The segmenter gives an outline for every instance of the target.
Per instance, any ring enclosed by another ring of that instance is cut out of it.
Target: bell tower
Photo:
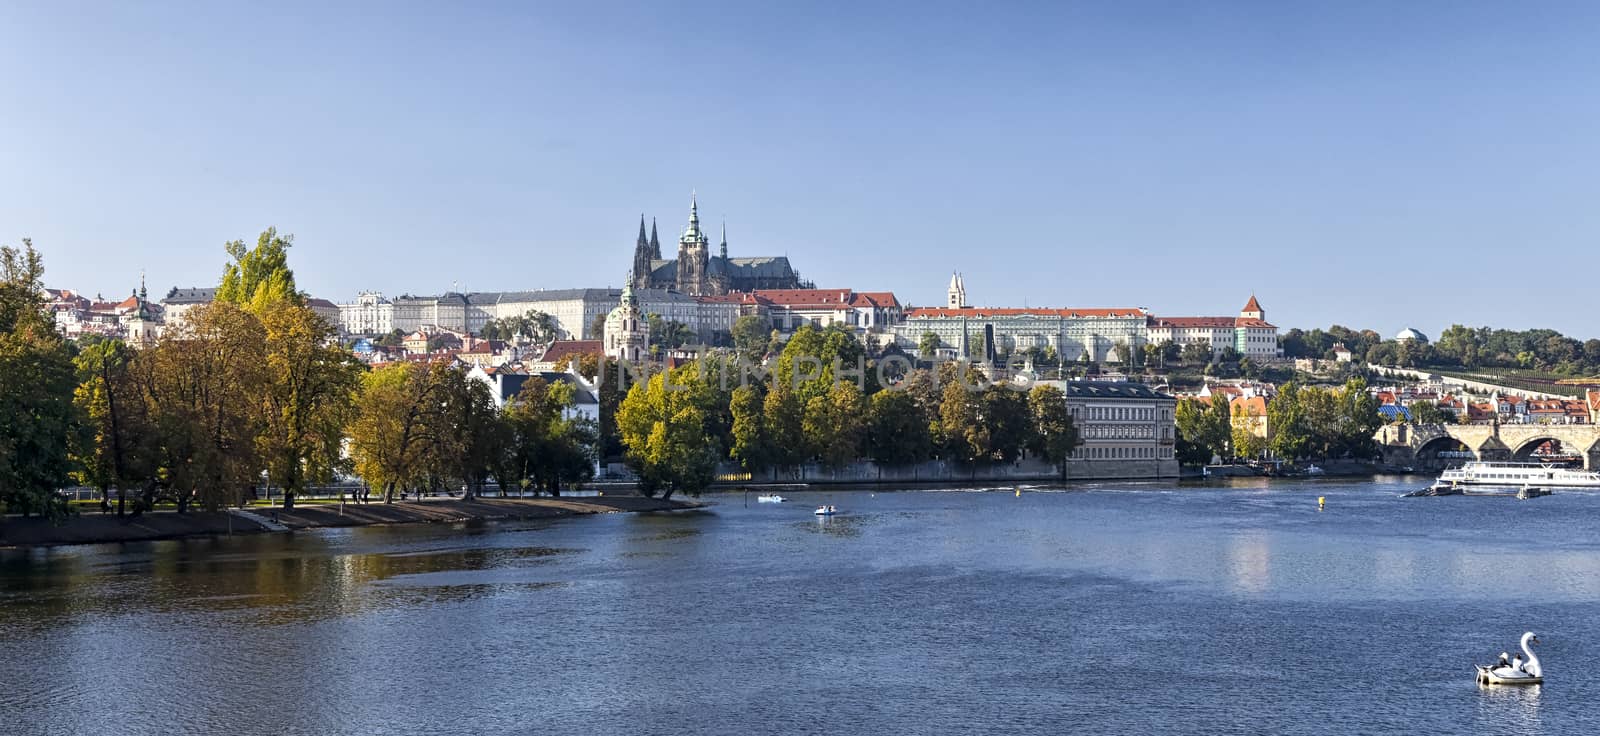
[[[709,241],[700,228],[698,217],[696,196],[692,194],[689,221],[680,239],[676,268],[677,288],[681,293],[697,296],[709,295],[711,291],[707,275],[707,269],[709,258]]]
[[[951,281],[947,293],[947,308],[954,309],[961,309],[967,306],[966,299],[966,295],[963,281],[959,273],[953,273]]]

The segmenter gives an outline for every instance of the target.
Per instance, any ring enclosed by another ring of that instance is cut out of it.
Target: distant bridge
[[[1473,459],[1489,461],[1536,461],[1533,452],[1547,441],[1556,440],[1564,454],[1582,457],[1585,469],[1600,469],[1600,425],[1551,425],[1529,424],[1479,425],[1400,425],[1383,426],[1374,437],[1381,447],[1386,462],[1398,465],[1410,465],[1419,469],[1439,469]]]

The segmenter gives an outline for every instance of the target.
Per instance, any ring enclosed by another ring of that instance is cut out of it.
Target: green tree
[[[734,346],[745,359],[752,361],[758,361],[764,356],[770,343],[771,323],[767,318],[753,314],[740,316],[735,322],[731,330]]]
[[[145,484],[154,471],[151,443],[155,438],[141,394],[135,382],[131,368],[135,354],[122,340],[109,339],[86,343],[74,360],[78,376],[78,385],[74,395],[79,424],[73,435],[74,478],[80,483],[101,490],[102,508],[109,509],[109,491],[115,487],[118,496],[117,513],[122,517],[126,512],[127,487]]]
[[[1065,392],[1052,385],[1043,384],[1035,387],[1028,394],[1027,401],[1033,424],[1031,449],[1035,454],[1056,466],[1065,474],[1068,461],[1080,443],[1080,437],[1067,404]]]
[[[43,259],[27,238],[21,248],[0,247],[0,512],[41,513],[59,521],[66,513],[65,499],[56,493],[69,479],[69,442],[76,412],[73,403],[76,378],[70,350],[56,332],[42,299]]]
[[[918,344],[919,356],[925,359],[930,359],[936,355],[942,344],[942,342],[937,334],[931,331],[927,331],[920,336]]]
[[[435,459],[439,473],[462,486],[463,498],[470,499],[481,494],[503,451],[504,429],[501,416],[488,385],[467,375],[466,369],[452,365],[444,378],[443,403],[438,409],[440,421],[448,428],[438,444]]]
[[[1113,349],[1119,363],[1124,371],[1132,370],[1136,365],[1135,359],[1139,354],[1126,340],[1116,342]]]
[[[259,314],[269,305],[278,301],[289,301],[296,304],[304,304],[303,296],[297,291],[294,276],[287,262],[287,252],[292,243],[293,235],[279,236],[275,228],[269,228],[261,233],[254,248],[249,248],[242,239],[226,243],[225,248],[232,261],[227,266],[215,297],[216,301],[234,303]]]
[[[1440,410],[1433,401],[1415,401],[1407,407],[1411,415],[1412,423],[1422,425],[1455,424],[1452,416]]]
[[[791,386],[775,378],[772,386],[763,399],[763,411],[765,440],[771,465],[779,467],[792,467],[802,464],[807,458],[805,438],[803,423],[805,404]]]
[[[1012,462],[1019,458],[1027,447],[1034,444],[1035,425],[1028,401],[1028,394],[1017,390],[1007,383],[992,383],[982,393],[982,419],[986,426],[989,440],[987,459],[998,462]]]
[[[865,443],[867,455],[882,465],[896,466],[907,465],[927,460],[933,449],[927,416],[909,391],[885,390],[872,395],[869,404]]]
[[[1192,446],[1192,452],[1195,457],[1203,456],[1208,463],[1212,457],[1224,457],[1228,455],[1232,431],[1231,418],[1226,397],[1216,393],[1209,401],[1200,399],[1188,399],[1178,402],[1175,414],[1175,420],[1180,439]]]
[[[1311,441],[1310,433],[1305,414],[1300,398],[1301,387],[1293,381],[1283,385],[1267,406],[1268,423],[1273,434],[1269,447],[1278,458],[1291,460],[1303,457]]]
[[[1202,366],[1210,362],[1212,358],[1212,352],[1209,344],[1201,342],[1191,342],[1184,345],[1181,350],[1181,357],[1185,366],[1192,367]]]
[[[745,385],[733,390],[730,408],[732,419],[732,440],[731,457],[740,463],[743,468],[752,473],[761,473],[771,466],[774,454],[768,438],[764,412],[764,395],[758,385]]]

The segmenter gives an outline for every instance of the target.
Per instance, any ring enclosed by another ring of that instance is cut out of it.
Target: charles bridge
[[[1382,449],[1385,462],[1396,465],[1409,465],[1421,470],[1436,470],[1474,459],[1489,461],[1531,461],[1537,448],[1548,442],[1559,446],[1559,454],[1581,456],[1586,470],[1600,469],[1600,424],[1568,424],[1554,425],[1532,424],[1430,425],[1399,424],[1382,426],[1374,437]]]

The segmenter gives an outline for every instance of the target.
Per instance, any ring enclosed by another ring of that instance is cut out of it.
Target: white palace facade
[[[1099,363],[1118,363],[1117,346],[1122,343],[1135,352],[1147,345],[1171,341],[1180,346],[1197,342],[1206,344],[1215,356],[1230,347],[1255,360],[1270,360],[1281,356],[1276,327],[1265,320],[1265,312],[1253,295],[1237,317],[1156,317],[1143,308],[993,308],[968,306],[963,278],[957,273],[951,279],[945,306],[907,309],[902,323],[895,328],[896,342],[908,352],[916,352],[925,334],[937,335],[944,353],[978,358],[1003,356],[1035,348],[1052,348],[1064,362],[1088,360]]]

